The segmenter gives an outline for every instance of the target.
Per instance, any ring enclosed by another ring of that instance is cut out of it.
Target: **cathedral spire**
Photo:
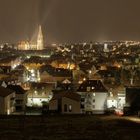
[[[41,25],[39,25],[39,30],[37,40],[37,50],[43,50],[44,46],[43,41],[43,35]]]

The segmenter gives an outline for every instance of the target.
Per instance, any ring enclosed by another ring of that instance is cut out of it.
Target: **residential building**
[[[14,107],[15,99],[15,92],[14,91],[0,86],[0,114],[7,114],[8,115],[12,114],[15,110],[15,105]]]
[[[107,102],[108,92],[106,88],[104,86],[100,80],[87,80],[85,81],[80,85],[78,90],[77,91],[78,94],[81,95],[81,112],[84,113],[89,113],[87,112],[91,113],[96,114],[101,114],[105,112],[107,108]]]
[[[15,91],[15,112],[21,112],[25,111],[25,107],[27,102],[27,96],[26,92],[21,86],[17,85],[8,85],[7,88],[12,90]]]
[[[52,90],[54,89],[55,85],[55,83],[31,83],[31,85],[30,89],[27,93],[27,106],[32,107],[32,106],[35,107],[42,107],[43,103],[44,102],[48,103],[49,101],[52,97]]]
[[[62,81],[66,79],[68,79],[68,80],[72,78],[72,72],[69,70],[68,69],[56,68],[51,67],[50,69],[50,67],[46,67],[46,69],[44,68],[41,70],[40,75],[40,81],[43,82],[49,82],[53,83],[58,81]]]
[[[79,114],[81,113],[80,104],[80,95],[76,94],[78,93],[62,91],[61,92],[55,93],[54,94],[52,99],[50,100],[49,105],[49,111],[60,113],[65,114]]]

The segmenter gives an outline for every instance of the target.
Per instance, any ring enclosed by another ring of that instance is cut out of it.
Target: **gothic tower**
[[[40,24],[39,29],[37,40],[37,50],[43,50],[44,46],[43,41],[43,35],[41,26]]]

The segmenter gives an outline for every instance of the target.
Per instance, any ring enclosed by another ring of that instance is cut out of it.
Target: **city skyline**
[[[24,40],[36,40],[36,30],[39,24],[41,24],[44,37],[46,44],[51,43],[63,43],[67,42],[69,43],[76,42],[93,41],[116,40],[140,40],[140,24],[139,11],[140,13],[139,6],[140,2],[137,0],[134,1],[130,0],[120,0],[114,1],[110,0],[106,1],[98,0],[83,0],[85,1],[77,0],[78,1],[70,0],[36,0],[37,1],[31,0],[30,1],[24,0],[11,0],[13,1],[5,0],[0,0],[0,20],[1,18],[0,29],[1,32],[0,37],[0,41],[1,43],[5,42],[9,42],[13,43],[18,42]]]

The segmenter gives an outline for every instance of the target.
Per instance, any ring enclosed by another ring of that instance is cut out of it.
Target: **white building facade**
[[[89,113],[87,112],[94,114],[101,114],[105,113],[105,112],[107,108],[107,101],[108,93],[107,91],[100,80],[88,80],[84,82],[83,82],[80,86],[78,90],[78,94],[82,95],[81,96],[81,112],[84,113]]]

